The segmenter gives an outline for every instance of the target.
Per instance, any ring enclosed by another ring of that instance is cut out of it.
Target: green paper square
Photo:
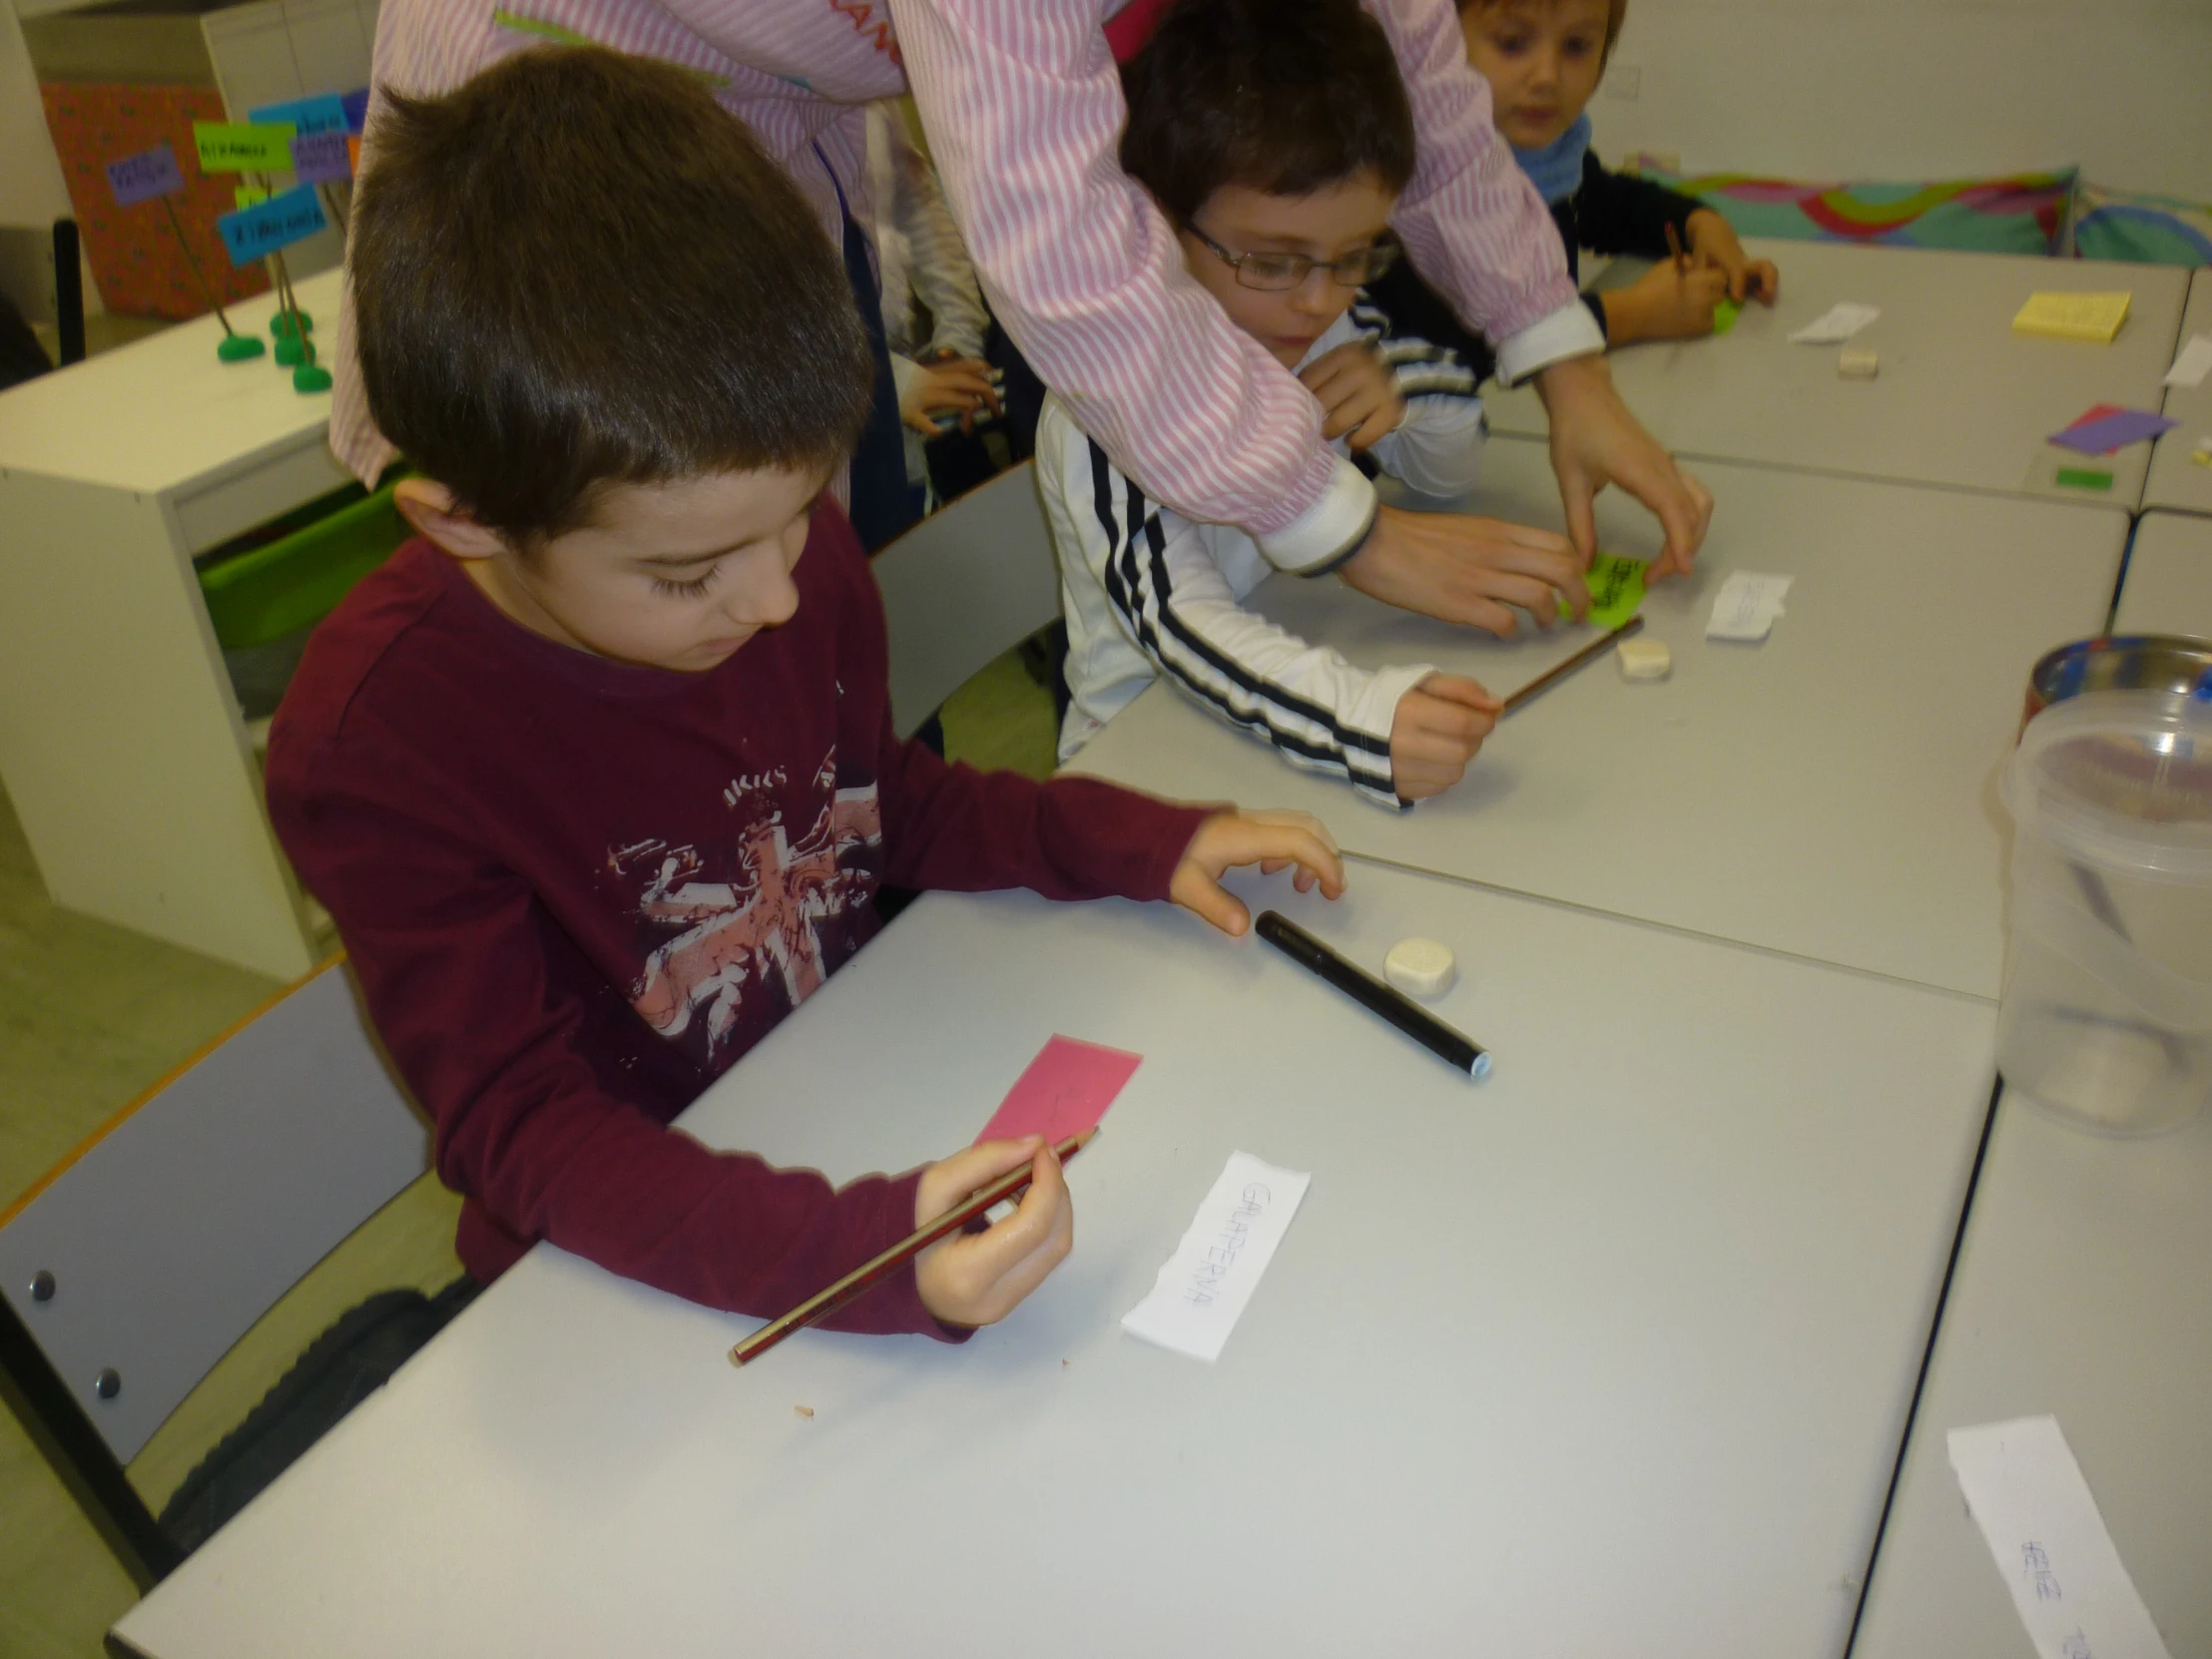
[[[292,165],[290,146],[296,130],[290,122],[272,124],[194,122],[194,130],[198,161],[202,173],[273,172],[289,171]]]
[[[1714,324],[1712,331],[1715,335],[1725,335],[1733,329],[1742,309],[1741,302],[1725,297],[1718,302],[1713,314]]]
[[[2110,471],[2063,467],[2056,470],[2055,481],[2059,486],[2103,491],[2108,491],[2113,487],[2114,476]]]
[[[1591,607],[1585,620],[1594,627],[1607,632],[1619,627],[1635,615],[1644,596],[1645,562],[1600,552],[1596,555],[1586,576],[1586,581],[1591,597]]]

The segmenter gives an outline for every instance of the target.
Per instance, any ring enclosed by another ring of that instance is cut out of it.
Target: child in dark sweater
[[[1655,184],[1605,169],[1590,150],[1590,123],[1585,111],[1624,19],[1626,0],[1468,0],[1459,11],[1471,64],[1490,85],[1494,123],[1550,209],[1563,239],[1570,271],[1577,271],[1579,249],[1654,260],[1653,268],[1629,287],[1583,295],[1611,345],[1710,334],[1721,299],[1775,301],[1780,277],[1771,262],[1749,259],[1725,218],[1691,198]],[[1493,358],[1485,346],[1454,321],[1437,295],[1408,292],[1418,280],[1402,268],[1385,278],[1383,302],[1424,336],[1448,342],[1488,370]],[[1678,266],[1668,239],[1670,230],[1686,259]]]
[[[336,918],[380,1037],[434,1126],[439,1173],[465,1197],[457,1249],[472,1278],[487,1282],[541,1239],[674,1294],[742,1314],[779,1315],[998,1176],[1029,1164],[1035,1181],[1017,1212],[988,1230],[946,1240],[830,1324],[949,1337],[1009,1313],[1068,1251],[1072,1210],[1051,1151],[1035,1139],[984,1143],[901,1177],[830,1183],[676,1133],[669,1122],[876,933],[880,886],[1030,887],[1056,898],[1176,899],[1234,933],[1248,918],[1215,878],[1231,863],[1298,864],[1298,885],[1340,890],[1343,869],[1317,824],[1172,805],[1086,780],[1034,781],[948,765],[890,730],[882,606],[852,530],[829,491],[869,407],[869,351],[837,254],[788,176],[688,71],[594,49],[526,51],[439,99],[391,98],[372,124],[347,247],[361,379],[377,424],[421,470],[396,495],[419,536],[356,588],[316,633],[272,731],[268,783],[272,819],[302,879]]]

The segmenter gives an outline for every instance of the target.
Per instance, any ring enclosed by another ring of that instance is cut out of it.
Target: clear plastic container
[[[2004,774],[2004,796],[2016,826],[2011,864],[2007,948],[1996,1059],[2006,1084],[2076,1124],[2110,1134],[2151,1134],[2187,1123],[2212,1095],[2212,703],[2161,691],[2094,692],[2053,705],[2030,721]]]

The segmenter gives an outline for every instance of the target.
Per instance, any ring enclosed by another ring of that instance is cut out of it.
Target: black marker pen
[[[1481,1080],[1490,1070],[1491,1058],[1482,1047],[1426,1011],[1386,983],[1368,974],[1278,912],[1270,910],[1260,914],[1255,927],[1260,937],[1402,1031],[1472,1079]]]

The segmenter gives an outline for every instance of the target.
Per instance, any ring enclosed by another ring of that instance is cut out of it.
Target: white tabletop
[[[2156,410],[2181,315],[2188,274],[2175,268],[1753,239],[1746,247],[1778,264],[1782,295],[1774,308],[1748,303],[1731,333],[1715,339],[1635,345],[1612,355],[1613,372],[1626,400],[1663,444],[1682,454],[2001,492],[2050,491],[2055,468],[2081,459],[2044,441],[2099,401]],[[2134,293],[2130,314],[2113,344],[2101,345],[2016,335],[2009,322],[2032,291],[2124,289]],[[1880,372],[1872,382],[1839,377],[1839,347],[1790,344],[1786,336],[1844,299],[1877,304],[1883,314],[1851,343],[1878,351]],[[1491,399],[1492,422],[1500,432],[1546,431],[1541,405],[1526,387]],[[2109,459],[2115,486],[2104,499],[2132,507],[2141,488],[2148,451],[2138,444]]]
[[[2212,515],[2212,468],[2194,463],[2191,457],[2197,443],[2212,438],[2212,375],[2197,387],[2165,387],[2163,411],[2182,424],[2159,440],[2150,465],[2143,498],[2144,507],[2164,507]],[[2195,334],[2212,335],[2212,269],[2200,269],[2192,273],[2187,309],[2179,332],[2182,343]]]
[[[2058,1418],[2124,1564],[2175,1659],[2212,1653],[2212,1576],[2206,1542],[2212,1535],[2212,1421],[2205,1409],[2207,1377],[2212,1377],[2212,1113],[2173,1134],[2137,1140],[2105,1139],[2066,1127],[2015,1094],[2002,1099],[1853,1659],[2031,1659],[2034,1652],[1947,1463],[1945,1433],[1953,1427],[2047,1413]]]
[[[2183,634],[2212,640],[2212,520],[2194,515],[2157,511],[2144,513],[2138,523],[2113,628],[2113,633]]]
[[[1376,858],[1992,998],[1999,981],[2002,820],[1991,782],[2016,733],[2027,672],[2043,651],[2102,628],[2127,522],[2116,510],[1706,463],[1698,467],[1718,505],[1695,579],[1662,583],[1646,601],[1647,632],[1674,652],[1671,680],[1631,686],[1602,658],[1504,722],[1455,791],[1398,816],[1360,801],[1344,784],[1298,771],[1162,684],[1147,691],[1075,758],[1073,767],[1170,796],[1302,808],[1322,815],[1348,849]],[[1333,582],[1276,578],[1254,596],[1256,609],[1368,666],[1428,660],[1508,693],[1591,636],[1587,629],[1511,644],[1390,609]],[[1787,612],[1760,646],[1706,644],[1702,631],[1723,576],[1739,568],[1794,576]],[[1542,446],[1504,438],[1492,442],[1479,504],[1500,515],[1558,527],[1561,507]],[[1657,552],[1657,526],[1634,502],[1608,491],[1598,513],[1603,545],[1638,556]]]
[[[273,348],[245,362],[226,363],[215,354],[224,329],[212,313],[0,392],[0,467],[153,495],[183,487],[216,472],[248,465],[264,454],[325,429],[329,415],[329,392],[302,394],[292,387],[290,370],[276,367]],[[299,301],[315,321],[319,341],[334,331],[342,273],[335,270],[297,282]],[[276,308],[275,293],[263,293],[227,307],[239,332],[256,331],[270,345],[269,323]]]
[[[846,1176],[925,1160],[972,1136],[1044,1038],[1056,1031],[1141,1051],[1146,1060],[1070,1179],[1078,1209],[1076,1254],[1010,1322],[965,1346],[806,1333],[740,1374],[724,1351],[748,1327],[540,1249],[120,1623],[119,1634],[157,1659],[318,1655],[970,1654],[985,1626],[1035,1655],[1439,1652],[1835,1655],[1854,1610],[1986,1102],[1993,1015],[1987,1005],[1395,871],[1364,868],[1336,907],[1269,883],[1267,898],[1369,964],[1414,929],[1451,941],[1466,973],[1439,1010],[1493,1046],[1496,1070],[1477,1087],[1255,940],[1231,944],[1166,906],[1052,906],[1025,894],[924,898],[681,1120],[702,1138]],[[1233,1149],[1314,1174],[1310,1194],[1219,1364],[1206,1367],[1119,1334]]]

